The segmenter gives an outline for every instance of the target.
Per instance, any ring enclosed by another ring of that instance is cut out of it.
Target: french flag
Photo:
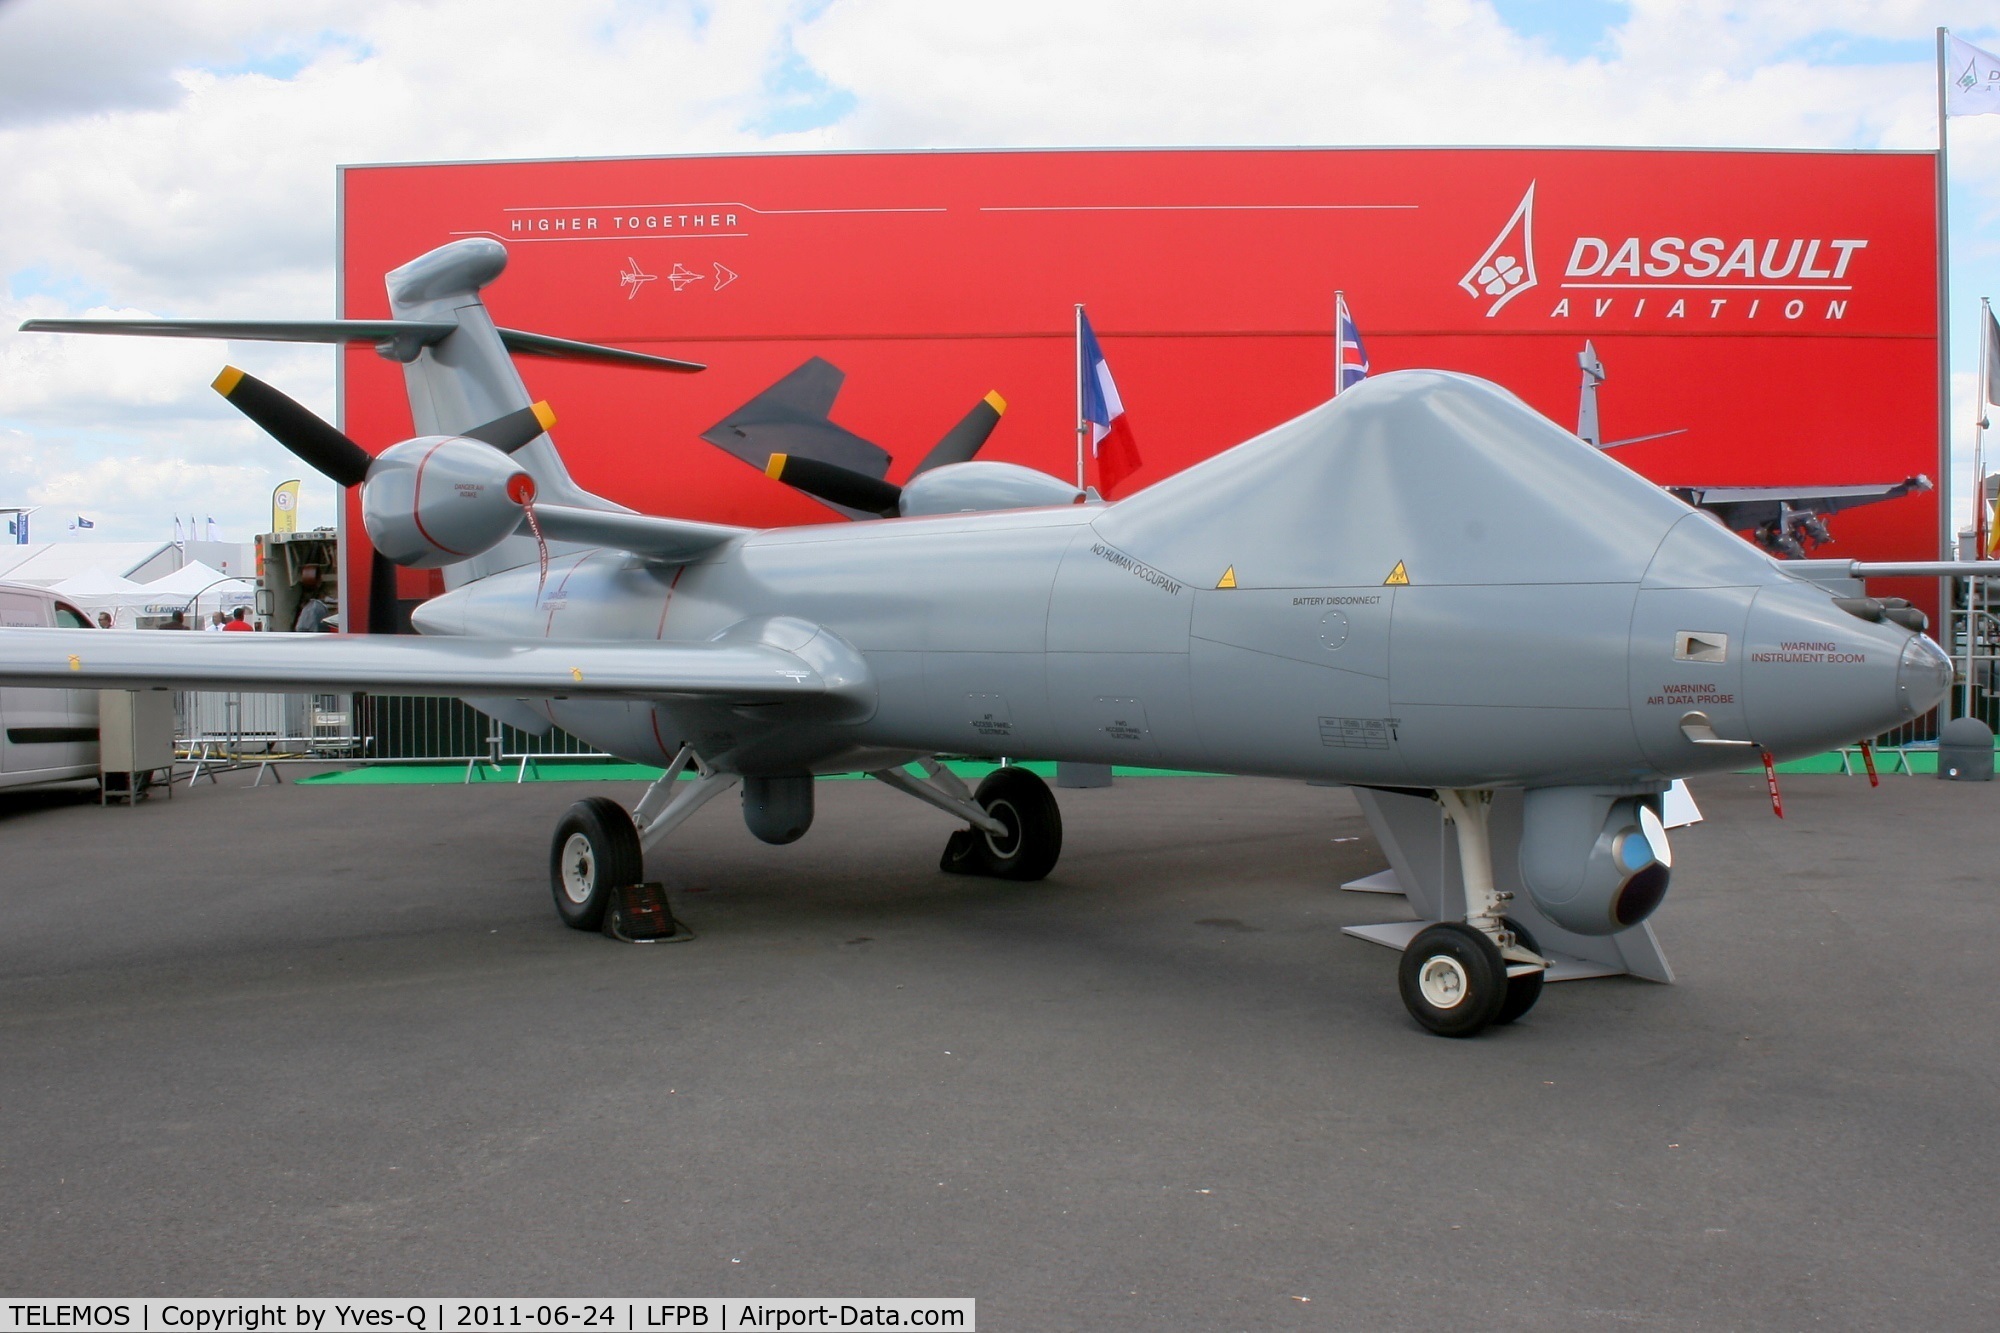
[[[1131,433],[1123,404],[1103,354],[1087,318],[1080,306],[1078,310],[1078,338],[1082,415],[1091,425],[1091,453],[1096,462],[1099,493],[1108,498],[1113,490],[1141,466],[1141,458]]]
[[[1369,370],[1369,362],[1359,334],[1342,293],[1336,293],[1337,341],[1338,346],[1336,371],[1335,394],[1353,387],[1367,377]]]

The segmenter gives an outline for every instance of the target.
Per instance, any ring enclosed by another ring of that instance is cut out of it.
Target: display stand
[[[1464,901],[1456,838],[1445,823],[1440,805],[1429,798],[1355,787],[1354,792],[1376,840],[1390,860],[1392,869],[1344,884],[1348,891],[1404,895],[1416,919],[1345,927],[1346,934],[1401,951],[1420,930],[1437,921],[1464,919]],[[1501,789],[1494,794],[1491,826],[1495,887],[1514,894],[1506,913],[1528,930],[1554,965],[1545,977],[1550,982],[1628,974],[1662,983],[1672,983],[1674,975],[1648,922],[1606,938],[1578,935],[1553,924],[1535,908],[1518,876],[1518,854],[1522,828],[1522,792]]]

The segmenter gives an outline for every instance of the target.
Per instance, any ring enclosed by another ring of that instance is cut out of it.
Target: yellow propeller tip
[[[244,377],[245,372],[233,366],[226,366],[212,383],[212,387],[225,398],[230,396]]]
[[[765,470],[766,475],[773,479],[782,479],[782,474],[789,455],[783,453],[774,453],[769,457]]]
[[[996,391],[989,391],[982,400],[993,408],[996,413],[1003,415],[1007,409],[1006,400]]]
[[[536,402],[532,407],[533,414],[544,431],[551,429],[556,423],[556,416],[550,404],[546,400]]]

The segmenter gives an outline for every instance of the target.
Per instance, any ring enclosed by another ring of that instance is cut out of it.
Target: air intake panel
[[[399,565],[428,569],[449,565],[487,551],[519,529],[525,505],[534,499],[534,481],[505,452],[479,440],[452,435],[406,439],[375,458],[362,489],[363,519],[375,548]]]
[[[1559,927],[1587,936],[1606,936],[1635,926],[1651,915],[1664,897],[1670,876],[1671,851],[1658,811],[1658,798],[1587,787],[1551,787],[1525,792],[1519,863],[1520,875],[1535,906]]]

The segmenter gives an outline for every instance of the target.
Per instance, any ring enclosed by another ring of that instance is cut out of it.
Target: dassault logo
[[[1494,241],[1459,281],[1459,285],[1476,300],[1485,297],[1498,297],[1484,312],[1489,319],[1515,298],[1537,285],[1532,238],[1532,213],[1535,185],[1532,181],[1513,214]]]
[[[1811,313],[1823,321],[1844,320],[1853,286],[1849,275],[1868,239],[1829,237],[1624,236],[1575,235],[1560,282],[1563,293],[1548,311],[1549,319],[1645,317],[1650,297],[1655,319],[1800,319]],[[1532,218],[1536,184],[1532,181],[1504,227],[1457,284],[1476,300],[1485,302],[1484,316],[1492,318],[1517,297],[1538,285]],[[1804,294],[1833,293],[1821,308],[1809,305]]]

